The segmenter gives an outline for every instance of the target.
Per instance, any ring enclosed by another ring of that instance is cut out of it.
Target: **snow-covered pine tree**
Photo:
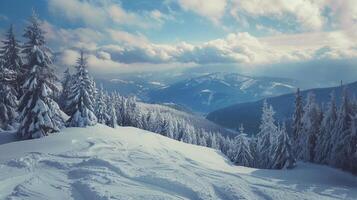
[[[71,116],[67,122],[67,126],[74,127],[83,127],[95,125],[97,123],[97,119],[94,113],[94,102],[95,90],[93,82],[88,72],[87,67],[87,63],[82,50],[80,56],[77,61],[76,72],[73,76],[73,82],[68,99],[68,111],[70,116]]]
[[[272,146],[273,141],[277,134],[277,128],[275,124],[274,125],[275,121],[273,116],[275,113],[272,107],[273,106],[268,106],[268,104],[266,100],[264,100],[263,106],[263,110],[260,127],[259,126],[260,130],[257,136],[258,141],[257,142],[258,157],[257,166],[260,168],[270,168],[272,164],[272,160],[271,156]]]
[[[302,97],[300,93],[300,89],[298,88],[296,92],[295,99],[295,105],[292,124],[292,144],[294,155],[296,156],[301,154],[302,148],[299,142],[303,129],[302,119],[303,115],[303,104]]]
[[[252,166],[253,158],[252,154],[251,154],[248,140],[245,133],[244,132],[244,128],[242,124],[239,129],[239,135],[235,137],[234,142],[236,150],[235,152],[235,156],[233,160],[234,163],[238,165],[249,167],[251,167]]]
[[[117,126],[116,110],[114,106],[114,103],[111,103],[109,109],[109,120],[108,125],[113,128],[116,128]]]
[[[349,169],[351,165],[350,160],[352,154],[353,154],[350,150],[355,148],[355,142],[353,145],[352,128],[351,130],[352,121],[352,117],[354,116],[352,104],[349,98],[347,88],[344,88],[342,98],[341,104],[340,108],[338,112],[338,117],[335,126],[332,138],[333,147],[332,148],[332,152],[330,160],[330,164],[339,168],[345,169]]]
[[[304,114],[302,119],[303,125],[303,133],[302,133],[300,138],[300,142],[299,142],[302,147],[302,151],[300,155],[299,154],[299,158],[305,161],[314,162],[315,150],[317,138],[320,132],[320,128],[322,119],[322,113],[318,105],[316,104],[315,99],[315,94],[311,92],[310,92],[307,97],[306,104],[304,108]]]
[[[296,163],[296,160],[293,153],[289,136],[288,135],[284,123],[283,126],[278,128],[278,135],[277,140],[273,147],[274,149],[273,153],[272,168],[275,169],[280,169],[287,168],[289,169],[294,167]]]
[[[107,102],[107,98],[102,85],[101,85],[97,95],[95,110],[96,118],[97,116],[98,123],[105,124],[106,124],[109,122],[110,118],[108,114]]]
[[[210,147],[214,149],[220,149],[219,141],[216,140],[219,140],[216,135],[215,133],[211,133],[210,135],[211,141]]]
[[[63,124],[62,114],[58,108],[57,104],[52,98],[53,92],[58,90],[56,85],[57,79],[51,66],[52,64],[51,55],[49,50],[45,45],[44,34],[42,30],[36,13],[34,11],[29,21],[29,24],[25,29],[24,37],[27,38],[27,42],[25,43],[23,51],[26,55],[27,64],[26,65],[30,70],[23,85],[24,93],[21,98],[19,107],[20,115],[20,125],[18,129],[18,133],[19,137],[26,139],[42,137],[59,130]]]
[[[198,140],[199,145],[204,146],[206,147],[207,145],[207,141],[205,131],[201,129],[200,132]]]
[[[61,83],[62,85],[62,91],[61,95],[59,99],[59,103],[60,107],[64,112],[68,114],[68,107],[67,102],[68,104],[68,99],[70,92],[70,90],[72,86],[73,81],[72,76],[69,70],[69,68],[67,68],[64,73],[63,76]]]
[[[22,58],[20,54],[21,51],[20,46],[18,42],[15,37],[15,35],[13,31],[13,25],[11,25],[6,35],[5,34],[5,38],[2,42],[2,47],[0,48],[0,52],[1,58],[3,61],[3,67],[5,68],[13,71],[15,76],[15,80],[11,82],[11,85],[8,85],[16,91],[15,95],[20,95],[23,93],[20,91],[21,87],[21,83],[23,83],[23,62]]]
[[[329,102],[327,110],[324,115],[321,125],[320,133],[317,139],[317,142],[315,150],[315,162],[323,164],[328,164],[332,148],[332,138],[333,130],[335,126],[335,123],[337,119],[337,110],[334,91],[330,95],[330,102]]]
[[[251,165],[251,167],[256,167],[258,162],[258,157],[259,159],[258,155],[257,142],[257,138],[254,136],[250,138],[249,142],[249,146],[251,154],[253,158]]]
[[[13,123],[15,122],[17,115],[17,108],[18,104],[15,90],[12,86],[11,82],[16,82],[16,72],[12,70],[6,68],[1,65],[0,66],[0,129],[6,130],[13,129]]]
[[[349,150],[349,157],[350,169],[353,173],[357,174],[357,114],[357,110],[355,110],[354,113],[355,113],[352,119],[351,128],[351,147]]]

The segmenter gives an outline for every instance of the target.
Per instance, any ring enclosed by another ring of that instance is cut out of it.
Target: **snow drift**
[[[298,167],[292,170],[264,170],[235,166],[231,163],[219,152],[209,148],[191,145],[180,142],[149,132],[134,128],[122,127],[114,129],[101,125],[87,128],[68,128],[57,134],[35,140],[17,141],[0,145],[0,199],[105,199],[222,199],[290,199],[357,199],[357,178],[347,173],[327,167],[310,164],[299,163]]]

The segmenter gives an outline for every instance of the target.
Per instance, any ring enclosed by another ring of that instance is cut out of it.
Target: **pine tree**
[[[70,73],[69,68],[67,68],[64,73],[63,78],[61,82],[62,86],[62,92],[59,101],[60,106],[63,111],[68,114],[68,105],[67,105],[71,87],[73,82],[72,76]]]
[[[302,148],[299,142],[301,137],[303,126],[302,122],[302,118],[304,113],[303,110],[303,106],[302,97],[300,93],[300,89],[298,87],[295,97],[295,108],[293,116],[292,128],[293,150],[295,156],[300,155],[302,150]]]
[[[331,157],[330,160],[330,164],[337,167],[345,169],[349,169],[351,165],[349,162],[351,161],[351,155],[353,154],[350,150],[355,148],[356,143],[352,143],[353,141],[351,125],[352,125],[353,109],[348,95],[347,88],[344,88],[341,106],[338,113],[338,117],[335,126],[332,141],[333,144]]]
[[[255,167],[258,166],[258,158],[259,160],[257,145],[257,138],[255,137],[251,137],[249,142],[249,146],[251,154],[253,158],[251,165],[251,167]]]
[[[101,84],[101,86],[98,93],[96,101],[95,113],[98,121],[98,123],[105,124],[106,124],[109,122],[110,118],[108,114],[108,111],[106,98],[107,98],[104,92],[103,86]]]
[[[332,136],[333,132],[332,132],[335,126],[335,123],[337,119],[337,110],[334,92],[333,91],[330,95],[330,101],[328,107],[321,124],[321,128],[320,133],[317,139],[317,143],[315,151],[315,161],[319,163],[326,164],[328,164],[332,148]]]
[[[235,155],[234,160],[233,158],[235,164],[243,166],[250,167],[252,166],[253,158],[252,153],[251,155],[249,144],[245,134],[243,125],[241,125],[239,129],[239,134],[235,139],[234,145],[236,149]]]
[[[289,137],[286,131],[285,124],[283,126],[278,128],[278,135],[276,143],[275,143],[273,148],[274,148],[273,154],[272,167],[274,169],[278,169],[287,168],[289,169],[294,167],[296,163],[292,149]]]
[[[348,148],[349,157],[349,161],[350,165],[349,168],[353,173],[357,174],[357,114],[357,110],[355,110],[355,113],[353,119],[352,117],[351,130],[351,138],[350,145],[351,145],[349,149]]]
[[[275,112],[274,111],[272,107],[273,106],[268,106],[266,99],[263,104],[263,110],[260,128],[258,135],[257,147],[258,153],[258,167],[263,168],[270,168],[271,166],[271,157],[272,143],[274,142],[277,132],[277,128],[273,121],[275,121],[273,116]]]
[[[15,37],[13,30],[13,25],[11,25],[5,37],[6,39],[2,41],[3,44],[0,50],[1,59],[3,60],[3,67],[14,72],[15,78],[15,80],[11,82],[11,83],[10,87],[16,91],[15,95],[19,95],[21,94],[20,89],[21,85],[21,81],[20,78],[23,78],[23,61],[20,54],[21,49],[19,44]]]
[[[12,129],[17,116],[17,108],[18,104],[15,90],[11,85],[12,82],[16,81],[16,73],[12,70],[6,68],[1,65],[0,68],[0,128],[5,130]]]
[[[25,30],[24,37],[28,40],[25,45],[23,51],[26,55],[27,64],[26,65],[28,69],[30,69],[23,87],[24,93],[21,98],[19,107],[20,113],[20,125],[18,131],[19,136],[24,139],[36,138],[48,135],[50,133],[57,132],[63,124],[63,120],[57,104],[52,98],[53,92],[58,90],[56,85],[57,79],[51,66],[52,63],[49,49],[45,45],[44,34],[40,26],[38,18],[34,11],[28,25]]]
[[[109,114],[110,118],[108,124],[110,127],[115,128],[117,127],[117,121],[116,114],[116,110],[114,106],[114,103],[112,103],[111,102],[109,111],[110,115]]]
[[[74,75],[74,79],[73,84],[71,88],[71,92],[69,96],[67,105],[69,105],[68,109],[71,117],[67,122],[67,125],[71,127],[81,127],[92,126],[97,123],[97,119],[94,113],[94,103],[95,91],[94,84],[91,78],[88,73],[86,60],[84,57],[83,51],[81,51],[80,56],[77,61],[76,74]]]
[[[303,123],[303,132],[300,138],[300,144],[302,148],[302,152],[299,156],[299,158],[305,161],[313,162],[315,159],[315,151],[316,143],[318,136],[320,132],[320,128],[322,119],[322,116],[321,111],[319,107],[315,102],[315,95],[311,92],[310,92],[307,97],[306,106],[305,104],[304,110],[304,114],[302,119]]]

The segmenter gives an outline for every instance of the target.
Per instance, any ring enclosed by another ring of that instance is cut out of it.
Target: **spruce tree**
[[[101,86],[98,92],[96,101],[95,112],[98,122],[99,123],[103,124],[107,124],[109,122],[110,118],[108,114],[107,102],[107,98],[102,85]]]
[[[234,163],[238,165],[249,167],[253,166],[252,165],[253,159],[254,159],[250,151],[249,143],[245,133],[244,132],[244,128],[242,124],[239,129],[239,134],[235,139],[234,145],[236,149],[234,158],[233,159]]]
[[[324,115],[321,125],[320,134],[318,135],[317,142],[315,150],[315,162],[323,164],[328,164],[329,162],[330,157],[333,143],[332,140],[333,130],[335,126],[335,123],[337,119],[337,110],[334,91],[330,95],[330,101],[326,112]]]
[[[301,137],[303,126],[302,121],[303,113],[303,106],[302,97],[300,93],[300,89],[298,87],[295,97],[295,105],[292,124],[292,143],[294,155],[296,156],[301,154],[302,148],[299,142]]]
[[[26,65],[30,70],[25,81],[23,86],[24,92],[20,100],[19,110],[20,112],[20,125],[18,131],[19,137],[26,139],[42,137],[59,130],[63,124],[63,119],[57,104],[53,99],[53,93],[58,90],[57,85],[57,78],[52,67],[51,55],[49,49],[45,46],[44,33],[40,26],[40,25],[37,15],[34,11],[33,14],[29,21],[29,25],[25,29],[24,37],[27,38],[27,42],[25,43],[23,51],[26,55],[27,64]]]
[[[109,114],[110,112],[108,125],[113,128],[116,128],[117,126],[116,110],[114,104],[115,103],[111,103],[109,109]]]
[[[20,46],[18,42],[15,37],[15,35],[13,31],[13,25],[11,25],[6,35],[5,36],[5,40],[2,41],[3,44],[0,50],[1,59],[3,60],[3,67],[5,68],[13,71],[15,76],[15,80],[13,80],[9,86],[16,92],[15,95],[18,95],[22,94],[20,90],[21,88],[21,84],[23,81],[23,74],[24,72],[22,66],[23,68],[23,62],[22,58],[20,54],[21,51]]]
[[[283,126],[278,128],[278,135],[277,140],[273,147],[274,149],[273,153],[272,166],[273,169],[278,169],[287,168],[289,169],[294,167],[296,163],[296,162],[292,149],[290,139],[287,133],[285,126],[285,124],[283,124]]]
[[[273,116],[275,112],[274,111],[272,107],[273,106],[268,106],[266,99],[263,104],[263,110],[260,128],[260,130],[257,136],[258,140],[257,142],[258,158],[258,167],[263,168],[270,168],[272,159],[271,156],[272,144],[274,141],[276,137],[277,132],[277,128],[275,124],[274,123],[275,121]]]
[[[332,139],[333,146],[332,148],[332,152],[330,160],[330,164],[337,167],[345,169],[349,169],[351,165],[349,162],[352,160],[350,159],[352,154],[351,150],[355,148],[356,143],[354,143],[352,131],[352,126],[353,108],[349,98],[347,88],[344,88],[343,92],[342,101],[338,114],[338,117],[335,126]]]
[[[302,151],[300,155],[299,154],[299,158],[305,161],[313,162],[315,159],[315,150],[318,134],[319,136],[322,117],[321,111],[315,100],[315,95],[311,92],[310,92],[307,97],[306,105],[305,105],[304,109],[304,113],[302,121],[303,121],[303,132],[300,138],[300,143],[299,143],[302,147]]]
[[[64,73],[63,76],[61,83],[62,85],[62,92],[59,100],[59,104],[61,108],[64,112],[68,114],[68,105],[67,105],[71,87],[73,82],[73,78],[69,70],[69,68],[67,68]]]
[[[17,108],[18,104],[15,90],[12,86],[12,82],[16,82],[16,72],[15,72],[0,65],[0,127],[1,129],[6,130],[13,129],[13,125],[16,120],[17,114]]]
[[[68,110],[70,117],[67,122],[67,126],[74,127],[81,127],[92,126],[97,123],[97,119],[94,113],[94,100],[95,92],[96,88],[94,88],[94,84],[88,72],[87,67],[87,63],[82,50],[80,56],[77,61],[76,72],[70,92],[67,105],[69,105]]]

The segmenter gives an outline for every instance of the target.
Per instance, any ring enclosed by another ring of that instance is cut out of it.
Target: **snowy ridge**
[[[212,149],[186,144],[152,133],[135,128],[123,127],[114,129],[101,125],[87,128],[68,128],[57,134],[39,139],[14,142],[0,145],[0,199],[156,199],[281,199],[357,199],[357,179],[351,175],[328,167],[300,163],[296,169],[290,170],[260,170],[232,165],[221,153]]]
[[[171,102],[185,106],[194,111],[204,113],[228,106],[233,104],[258,100],[264,98],[292,92],[301,84],[296,81],[282,78],[252,77],[234,73],[217,72],[196,77],[177,82],[168,86],[169,87],[153,89],[148,92],[149,99],[154,102],[164,103]]]

